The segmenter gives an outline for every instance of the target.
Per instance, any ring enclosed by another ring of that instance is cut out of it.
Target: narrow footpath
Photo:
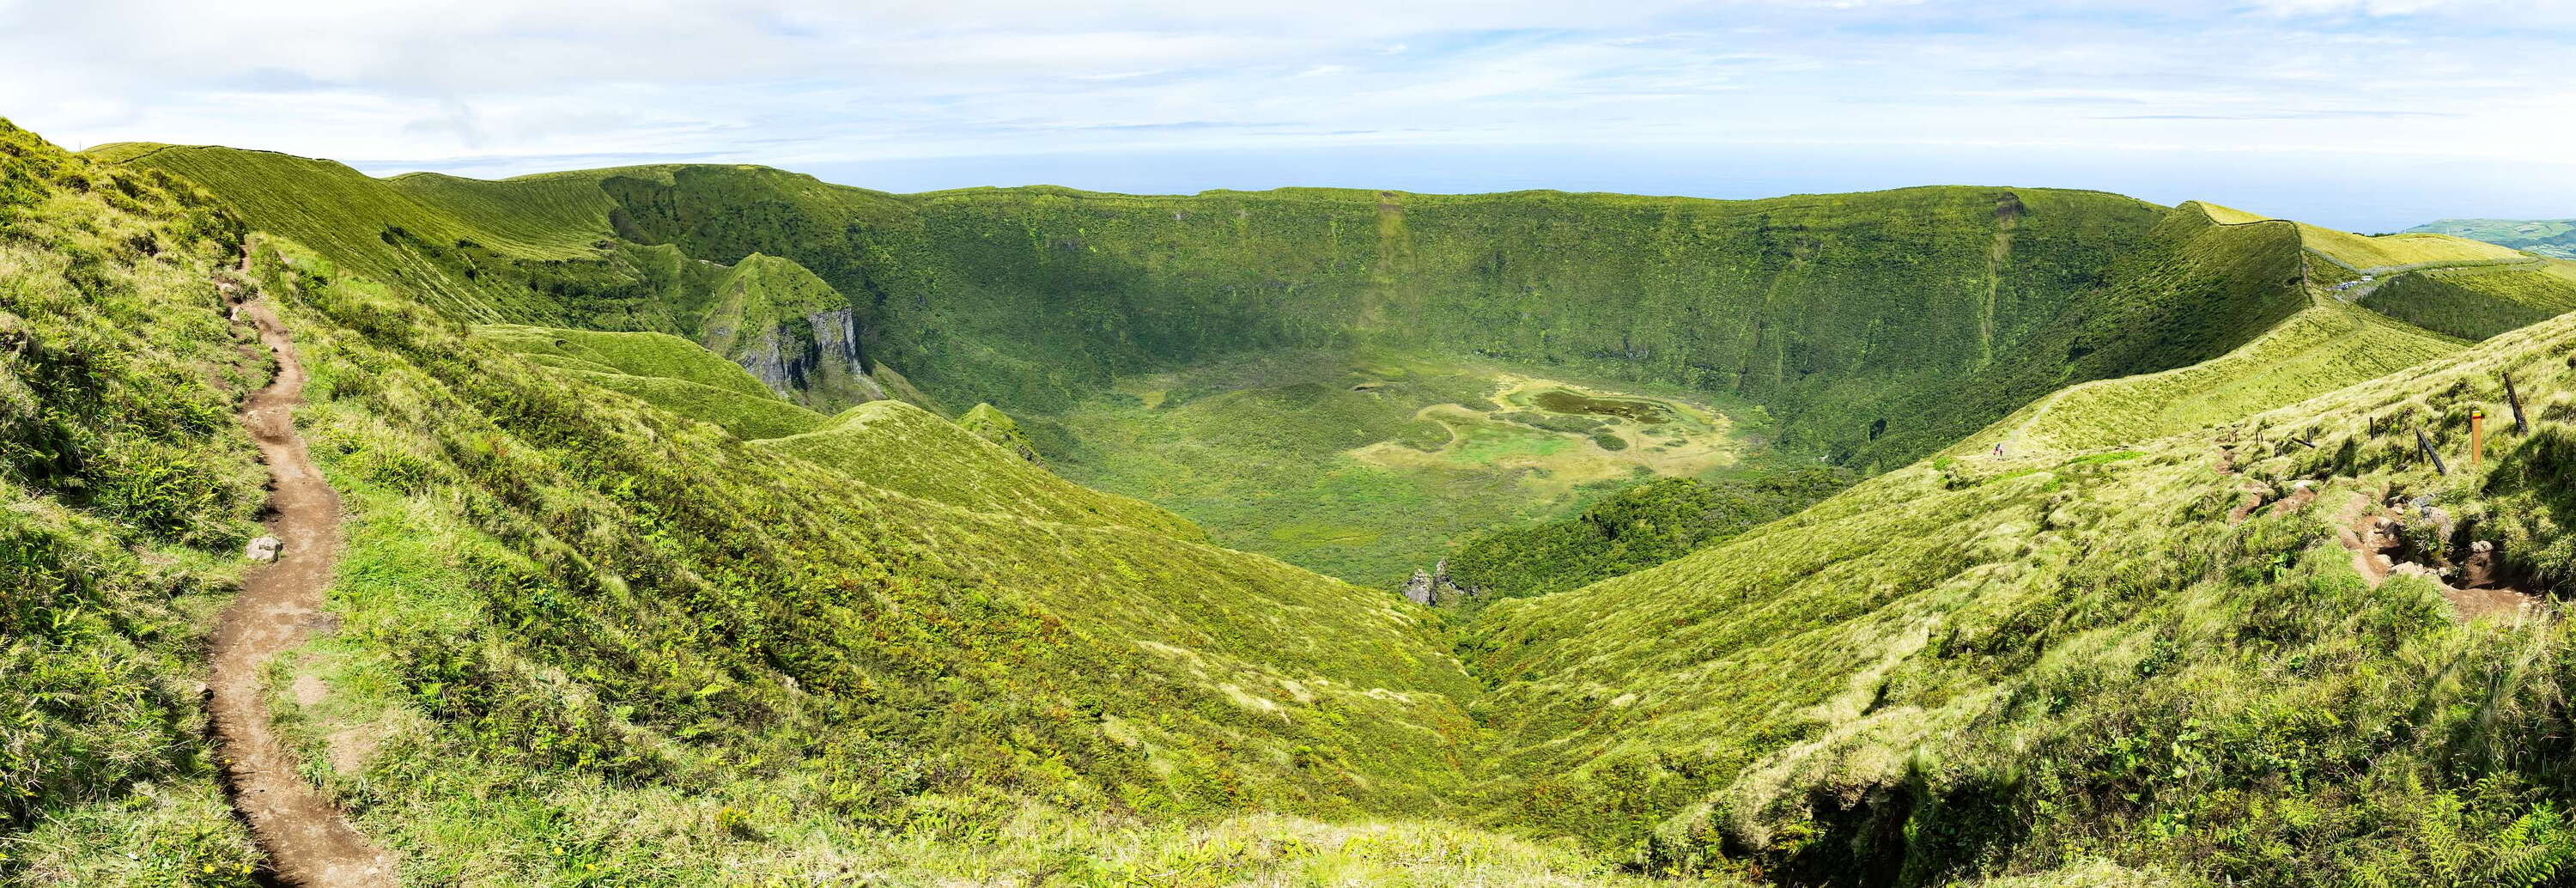
[[[272,657],[301,643],[323,616],[323,591],[333,577],[340,544],[340,500],[311,461],[292,419],[307,377],[286,329],[263,300],[240,303],[237,317],[254,323],[277,363],[277,378],[247,401],[241,419],[259,447],[271,478],[270,533],[284,543],[278,561],[250,571],[237,600],[222,616],[214,635],[211,691],[213,728],[231,799],[269,859],[278,883],[306,888],[395,886],[393,860],[351,827],[338,809],[298,776],[297,761],[271,729],[271,714],[262,698],[264,669]]]

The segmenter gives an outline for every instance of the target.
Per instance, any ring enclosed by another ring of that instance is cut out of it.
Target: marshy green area
[[[1140,377],[1032,426],[1055,468],[1081,483],[1159,503],[1205,526],[1222,545],[1266,554],[1363,585],[1392,586],[1413,570],[1436,562],[1462,535],[1564,515],[1622,487],[1656,477],[1714,477],[1772,461],[1759,409],[1743,404],[1733,415],[1683,400],[1612,392],[1514,373],[1488,362],[1366,353],[1267,353],[1184,371]]]

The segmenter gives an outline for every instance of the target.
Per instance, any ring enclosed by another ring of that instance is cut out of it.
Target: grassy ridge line
[[[2458,348],[2460,334],[2492,335],[2576,308],[2576,280],[2522,267],[2536,261],[2522,256],[2509,262],[2456,257],[2429,261],[2474,263],[2428,271],[2405,269],[2361,302],[2376,313],[2356,311],[2324,295],[2323,281],[2311,279],[2303,288],[2311,305],[2240,348],[2208,361],[2154,373],[2078,384],[2053,393],[1948,450],[1953,457],[1979,454],[2002,442],[2007,451],[2073,451],[2109,447],[2229,422],[2425,361]],[[2195,204],[2222,226],[2295,225],[2217,206]],[[2333,261],[2333,256],[2313,249],[2314,226],[2297,225],[2298,243],[2311,255]],[[2448,287],[2424,287],[2415,281],[2440,281]]]
[[[2157,373],[2086,383],[2061,390],[1948,451],[1952,456],[1973,456],[2001,443],[2008,453],[2072,452],[2116,446],[2221,424],[2418,364],[2460,348],[2460,341],[2370,313],[2338,305],[2318,304],[2294,316],[2255,341],[2215,360]]]
[[[448,211],[467,228],[496,235],[508,242],[551,245],[571,256],[578,256],[609,230],[608,218],[616,205],[600,192],[576,181],[542,180],[494,182],[430,173],[412,173],[379,180],[422,203]]]
[[[563,327],[664,332],[693,338],[747,367],[755,367],[782,393],[823,411],[886,396],[884,388],[818,342],[846,337],[851,300],[786,259],[749,254],[735,268],[697,260],[668,244],[619,239],[627,211],[604,189],[612,182],[643,183],[672,176],[665,168],[629,168],[488,182],[426,173],[377,180],[335,163],[269,153],[193,147],[110,146],[102,155],[215,183],[254,224],[314,247],[354,272],[403,284],[461,318]],[[830,352],[830,360],[807,361],[817,351]]]
[[[1946,188],[1734,202],[1542,192],[1450,197],[1311,188],[1169,197],[1102,195],[1055,188],[977,189],[902,197],[824,184],[810,177],[753,167],[649,166],[525,177],[488,188],[592,183],[619,204],[607,220],[618,237],[727,263],[758,253],[795,259],[849,298],[883,357],[943,400],[1043,412],[1119,377],[1261,348],[1342,344],[1361,336],[1520,361],[1579,363],[1592,372],[1738,392],[1810,418],[1790,421],[1817,445],[1888,450],[1942,444],[2022,402],[1980,405],[1968,429],[1917,427],[1936,413],[1897,413],[1880,439],[1865,437],[1887,390],[1958,391],[1932,380],[1999,354],[2016,361],[2063,346],[2022,347],[2030,334],[2085,288],[2118,242],[2149,225],[2160,208],[2096,192]],[[2018,206],[2009,250],[1995,249],[2002,203]],[[1890,371],[1855,378],[1862,358]]]
[[[562,367],[557,371],[571,378],[637,398],[672,413],[717,425],[742,440],[778,438],[806,433],[827,422],[828,418],[799,406],[767,398],[754,397],[681,379],[594,372]]]
[[[946,503],[976,511],[1070,524],[1123,526],[1193,542],[1205,542],[1207,534],[1189,521],[1141,501],[1078,486],[963,428],[916,407],[897,401],[876,401],[849,409],[814,431],[756,442],[761,450],[795,456],[847,473],[849,477],[920,499]]]
[[[739,367],[679,337],[657,333],[617,333],[505,325],[479,325],[471,334],[571,379],[629,395],[679,415],[717,425],[743,440],[782,437],[811,431],[828,421],[823,415],[785,401]]]
[[[411,281],[442,304],[477,318],[498,319],[488,288],[402,248],[387,229],[399,228],[427,243],[444,247],[461,241],[477,243],[507,257],[542,260],[595,258],[597,236],[588,232],[552,230],[538,223],[507,227],[527,237],[481,228],[448,207],[431,204],[338,163],[269,152],[252,152],[208,147],[117,144],[93,149],[99,156],[177,173],[216,192],[256,225],[306,243],[359,272],[386,279]],[[476,215],[487,222],[492,213]]]
[[[397,184],[477,208],[525,203],[476,218],[552,220],[723,262],[782,255],[808,268],[850,301],[871,348],[943,400],[1045,412],[1126,376],[1264,348],[1336,346],[1364,340],[1517,361],[1572,365],[1588,373],[1727,391],[1771,406],[1790,446],[1824,450],[1858,465],[1890,464],[1947,444],[2062,384],[2174,367],[2223,354],[2269,326],[2218,322],[2129,335],[2119,322],[2079,330],[2056,322],[2070,314],[2106,318],[2124,312],[2103,282],[2111,255],[2164,211],[2101,192],[1943,188],[1731,202],[1552,192],[1451,196],[1327,189],[1205,193],[1188,197],[1109,195],[1055,188],[973,189],[896,197],[759,167],[649,166],[555,174],[491,183],[414,177]],[[601,218],[572,193],[594,187],[615,206]],[[672,332],[694,331],[695,308],[677,311]],[[533,317],[553,309],[534,303],[509,309]]]
[[[1887,403],[1934,390],[1933,378],[1974,369],[1990,289],[1999,308],[1994,350],[2018,360],[2051,348],[2018,349],[2107,262],[2107,246],[2144,229],[2161,209],[2083,193],[1938,188],[1736,202],[1542,193],[1448,196],[1307,189],[1157,198],[992,190],[931,195],[919,209],[927,227],[915,242],[892,238],[888,249],[919,257],[872,283],[891,292],[885,323],[897,349],[914,348],[904,294],[934,285],[906,275],[935,270],[946,340],[964,323],[991,332],[968,341],[1037,341],[1033,353],[1083,356],[1065,369],[1099,380],[1254,347],[1317,347],[1356,341],[1526,363],[1561,364],[1595,376],[1675,382],[1747,396],[1772,407],[1797,445],[1890,449],[1957,435],[1929,427],[1948,415],[1886,410]],[[1054,395],[1035,387],[992,388],[1041,368],[971,365],[981,357],[897,354],[888,359],[955,386],[987,389],[998,405],[1043,405]],[[1996,217],[2009,196],[2022,214],[1997,287],[1990,287]],[[1046,327],[1026,308],[1033,303],[1072,307]],[[1866,438],[1875,418],[1891,423],[1880,439]]]
[[[678,379],[755,398],[779,400],[778,396],[742,368],[674,335],[647,332],[627,333],[532,327],[520,325],[477,325],[472,332],[512,352],[573,358],[604,366],[629,375]]]
[[[2524,262],[2530,258],[2508,247],[2445,234],[2405,233],[2372,237],[2237,210],[2212,204],[2202,204],[2215,220],[2223,224],[2246,224],[2271,221],[2288,222],[2297,226],[2304,245],[2332,262],[2359,273],[2377,273],[2436,264],[2457,264],[2471,262]]]

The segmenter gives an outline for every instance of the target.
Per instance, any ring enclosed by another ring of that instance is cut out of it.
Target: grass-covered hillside
[[[2546,885],[2576,879],[2576,759],[2564,677],[2576,663],[2555,596],[2575,588],[2576,319],[2555,317],[2475,341],[2463,329],[2525,318],[2444,290],[2391,308],[2402,287],[2450,286],[2545,314],[2560,267],[2439,238],[2364,239],[2192,203],[2168,210],[2092,193],[1942,189],[1736,203],[1553,194],[1453,197],[1331,191],[1137,198],[1035,189],[885,196],[757,168],[659,166],[484,183],[419,175],[386,181],[241,151],[116,147],[83,159],[0,124],[0,587],[0,878],[23,884],[252,885],[263,854],[229,816],[202,730],[203,637],[238,583],[264,474],[233,414],[271,367],[226,303],[257,298],[283,318],[310,377],[294,422],[346,510],[327,615],[266,673],[269,705],[309,780],[416,885]],[[1523,585],[1473,611],[1431,609],[1220,544],[1241,532],[1065,480],[1161,481],[1259,522],[1262,535],[1401,533],[1537,492],[1576,521],[1482,539],[1471,565]],[[790,369],[821,353],[894,395],[826,415]],[[1759,445],[1883,471],[1800,509],[1841,477],[1744,478]],[[1329,523],[1263,513],[1262,484],[1345,510]],[[959,425],[907,402],[983,402]],[[1742,482],[1612,487],[1658,473]],[[329,188],[336,205],[276,196]]]
[[[2576,308],[2576,265],[2505,253],[2492,245],[2435,235],[2403,235],[2368,238],[2193,202],[2177,213],[2206,218],[2172,260],[2164,261],[2168,286],[2225,288],[2230,281],[2252,283],[2283,320],[2222,356],[2164,371],[2076,384],[2050,394],[1951,449],[1953,455],[2003,450],[2064,452],[2109,446],[2203,427],[2303,399],[2430,360],[2463,347],[2462,339],[2481,339]]]
[[[590,181],[563,178],[490,183],[426,173],[376,180],[339,164],[266,152],[125,143],[98,147],[88,154],[101,160],[174,172],[224,194],[235,211],[259,227],[302,243],[349,272],[399,285],[449,316],[472,321],[681,335],[743,366],[780,395],[827,412],[889,395],[861,350],[857,315],[848,299],[792,261],[751,253],[717,264],[664,245],[649,246],[621,240],[612,232],[613,203]],[[895,396],[918,395],[897,381]]]
[[[2409,232],[2440,233],[2492,243],[2545,256],[2576,260],[2576,220],[2445,219],[2412,228]]]
[[[1303,375],[1328,385],[1379,357],[1456,364],[1724,404],[1759,446],[1880,471],[1949,445],[2059,387],[2207,361],[2255,340],[2304,301],[2291,288],[2238,272],[2272,261],[2282,281],[2296,275],[2297,250],[2222,259],[2225,274],[2175,277],[2205,216],[2096,192],[1947,187],[1736,202],[1547,192],[1461,196],[1322,189],[1138,197],[1035,187],[892,195],[744,165],[630,167],[479,182],[426,174],[375,180],[334,164],[235,149],[125,145],[96,149],[101,158],[189,175],[227,196],[252,224],[307,244],[346,269],[407,287],[448,314],[481,322],[674,333],[736,361],[791,400],[826,413],[883,396],[932,407],[988,402],[1030,423],[1033,446],[1071,477],[1164,505],[1214,529],[1222,540],[1370,584],[1395,579],[1461,535],[1563,515],[1631,480],[1547,475],[1534,492],[1522,451],[1471,448],[1398,467],[1368,459],[1369,447],[1433,441],[1435,417],[1399,412],[1255,446],[1168,446],[1158,429],[1240,421],[1161,412],[1324,399],[1237,371],[1287,355],[1315,362]],[[1652,467],[1638,479],[1700,475],[1707,467]],[[1225,398],[1153,398],[1231,383]],[[1490,391],[1451,399],[1480,412]]]
[[[243,226],[195,187],[164,173],[92,165],[0,119],[0,807],[0,879],[23,884],[248,885],[255,852],[221,791],[200,693],[207,673],[205,637],[242,576],[237,547],[257,533],[263,479],[252,443],[233,418],[235,400],[264,381],[269,368],[251,336],[224,321],[222,288],[239,282],[221,271],[244,238]]]
[[[472,335],[571,379],[626,394],[677,414],[720,426],[745,441],[811,432],[827,420],[821,414],[785,400],[739,366],[674,335],[645,332],[608,332],[509,325],[480,325]]]
[[[245,240],[241,223],[168,174],[93,164],[0,125],[0,335],[8,388],[6,553],[10,717],[0,876],[12,882],[153,885],[250,884],[261,861],[229,815],[201,731],[202,638],[239,577],[238,547],[261,505],[260,471],[232,413],[269,366],[225,309],[227,295],[264,300],[284,317],[311,376],[296,422],[346,507],[346,540],[321,634],[272,670],[272,706],[313,781],[398,862],[404,884],[761,884],[822,877],[908,884],[1022,873],[1099,885],[1151,872],[1203,885],[1262,873],[1343,872],[1436,884],[1497,874],[1570,885],[1621,881],[1567,847],[1412,819],[1442,815],[1476,733],[1463,708],[1479,693],[1414,609],[1379,593],[1128,523],[1066,523],[904,495],[961,463],[829,465],[765,448],[585,377],[667,379],[752,398],[738,367],[651,337],[472,326],[274,235]],[[968,441],[998,464],[1036,467],[918,411],[848,431],[889,450],[931,452]],[[1328,816],[1234,818],[1250,808]]]
[[[1004,446],[911,405],[896,401],[877,401],[851,408],[809,432],[755,442],[760,450],[794,456],[924,500],[949,503],[980,512],[1071,524],[1133,528],[1191,541],[1205,540],[1205,533],[1187,521],[1141,501],[1095,491],[1068,482]]]
[[[1496,691],[1481,710],[1498,736],[1487,760],[1493,817],[1592,836],[1654,864],[1755,870],[1791,884],[1928,884],[1976,873],[2046,870],[2102,859],[2192,881],[2239,884],[2555,884],[2576,874],[2562,682],[2567,635],[2554,600],[2570,580],[2560,448],[2576,378],[2564,357],[2576,341],[2576,321],[2560,318],[2304,400],[2089,446],[1970,450],[1886,474],[1794,516],[1662,566],[1565,593],[1493,606],[1462,650]],[[2484,464],[2467,454],[2471,410],[2488,414]],[[2515,431],[2505,375],[2517,386],[2529,431]]]

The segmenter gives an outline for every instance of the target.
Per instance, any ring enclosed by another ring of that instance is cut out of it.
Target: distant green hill
[[[2576,220],[2445,219],[2412,228],[2407,231],[2439,233],[2474,239],[2556,258],[2576,260]]]

